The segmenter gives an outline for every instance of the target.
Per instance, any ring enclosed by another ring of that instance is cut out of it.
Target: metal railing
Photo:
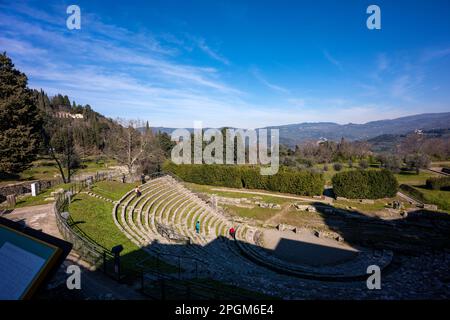
[[[55,205],[54,203],[56,221],[57,227],[64,239],[72,243],[73,245],[73,250],[79,254],[82,258],[96,268],[106,265],[106,259],[113,259],[113,255],[109,250],[95,242],[95,241],[86,235],[76,224],[70,216],[66,217],[61,215],[68,206],[68,198],[63,194],[59,194],[56,198]]]
[[[208,280],[210,271],[207,265],[202,261],[194,257],[173,254],[161,252],[155,252],[153,256],[136,263],[136,268],[122,272],[115,263],[115,258],[111,251],[99,244],[82,230],[70,216],[61,215],[64,211],[68,209],[69,199],[66,194],[61,193],[56,196],[54,206],[57,226],[64,239],[73,244],[73,250],[79,254],[83,259],[91,264],[95,269],[100,270],[120,283],[124,276],[134,279],[140,279],[140,292],[150,298],[157,299],[241,299],[253,299],[252,295],[241,294],[232,289],[224,290],[219,284],[213,285]],[[190,245],[190,238],[180,234],[168,227],[156,222],[157,229],[160,234],[174,241],[179,241],[186,246]],[[90,177],[81,181],[76,182],[71,190],[73,195],[78,193],[90,184],[86,181],[92,178]],[[178,264],[178,277],[172,272],[164,270],[163,264],[170,261],[172,268]],[[155,266],[150,267],[146,266],[146,260],[156,258]],[[165,171],[149,175],[153,178],[166,175]],[[186,278],[184,274],[188,266],[192,275]],[[100,181],[106,176],[97,176],[92,182]],[[183,265],[186,261],[188,265]]]

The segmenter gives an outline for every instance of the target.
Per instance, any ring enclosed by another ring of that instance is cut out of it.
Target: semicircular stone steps
[[[150,254],[157,254],[170,263],[178,263],[173,254],[194,259],[203,265],[203,272],[216,279],[239,285],[258,286],[258,290],[265,293],[283,292],[286,297],[295,296],[297,279],[352,279],[358,276],[364,262],[381,263],[382,267],[388,265],[393,256],[388,252],[362,252],[358,258],[335,267],[312,268],[291,264],[276,258],[257,246],[255,236],[257,228],[235,223],[215,210],[174,178],[167,175],[152,180],[140,186],[142,194],[139,198],[131,191],[124,195],[115,205],[113,211],[114,224],[131,240]],[[158,233],[157,223],[170,228],[181,236],[188,237],[191,245],[180,245]],[[229,241],[228,230],[232,225],[236,230],[236,241]],[[196,233],[195,226],[196,221],[200,221],[200,232]],[[191,274],[194,269],[193,264],[184,271]]]

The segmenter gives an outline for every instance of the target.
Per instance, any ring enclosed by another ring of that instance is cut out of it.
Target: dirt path
[[[432,167],[428,169],[422,169],[422,170],[430,172],[441,175],[446,176],[450,176],[450,174],[446,173],[441,171],[442,168],[440,167]]]
[[[276,220],[284,214],[289,211],[290,205],[291,204],[286,204],[279,212],[270,218],[263,222],[267,223],[265,224],[270,224],[275,223]]]

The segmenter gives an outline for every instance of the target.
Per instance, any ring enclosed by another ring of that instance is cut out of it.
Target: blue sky
[[[50,94],[63,93],[81,104],[89,104],[96,110],[110,117],[137,118],[149,121],[152,126],[192,127],[195,120],[203,121],[204,126],[231,126],[248,128],[304,122],[331,121],[341,123],[357,123],[427,112],[450,112],[450,1],[444,1],[280,1],[257,0],[249,1],[181,1],[130,1],[113,2],[109,1],[0,1],[0,51],[7,51],[19,69],[28,74],[30,87],[43,89]],[[376,3],[381,9],[382,30],[367,30],[366,25],[366,7]],[[81,30],[67,30],[66,25],[66,7],[75,3],[81,8]]]

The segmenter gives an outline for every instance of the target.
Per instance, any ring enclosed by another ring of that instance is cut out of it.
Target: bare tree
[[[141,160],[145,157],[146,148],[150,141],[149,138],[145,132],[141,132],[144,127],[143,123],[138,120],[131,120],[117,119],[116,122],[117,125],[111,130],[111,134],[106,145],[106,153],[110,156],[115,159],[121,164],[126,166],[129,174],[136,173],[136,168]]]
[[[43,132],[44,144],[53,160],[55,161],[64,183],[70,183],[75,168],[79,166],[79,157],[75,150],[72,125],[69,120],[64,120],[48,119]]]

